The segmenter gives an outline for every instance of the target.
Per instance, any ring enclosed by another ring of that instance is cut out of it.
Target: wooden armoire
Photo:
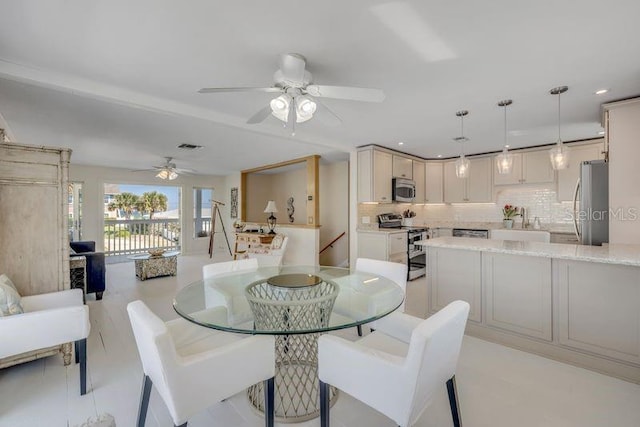
[[[71,151],[70,149],[32,146],[10,143],[0,143],[0,274],[7,274],[16,286],[22,296],[59,291],[70,288],[68,220],[69,211],[68,192],[68,170]],[[9,366],[8,359],[0,360],[0,366]],[[40,354],[36,356],[25,355],[27,359],[41,356],[46,354]],[[52,349],[48,355],[60,350]]]

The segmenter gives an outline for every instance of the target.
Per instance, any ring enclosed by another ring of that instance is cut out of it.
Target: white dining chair
[[[438,389],[446,383],[454,427],[462,426],[455,382],[456,368],[470,305],[462,301],[455,301],[425,320],[400,313],[394,313],[379,320],[375,331],[355,343],[330,334],[319,337],[318,350],[320,389],[321,427],[329,427],[329,386],[334,386],[391,418],[399,427],[408,427],[414,424],[431,402]]]
[[[257,383],[264,381],[265,399],[265,426],[270,427],[274,426],[274,385],[275,363],[274,340],[273,336],[249,336],[245,338],[240,335],[216,331],[191,323],[181,318],[164,323],[143,302],[138,300],[128,304],[127,308],[143,368],[144,378],[137,422],[138,427],[145,425],[151,390],[153,384],[165,403],[175,426],[185,426],[192,415]]]
[[[221,274],[237,271],[252,270],[258,268],[258,259],[249,258],[247,259],[243,259],[209,264],[202,267],[203,279],[214,277]]]
[[[408,273],[406,264],[392,262],[366,258],[357,258],[355,265],[355,272],[365,272],[380,275],[392,280],[401,287],[404,293],[406,292],[407,277]],[[403,301],[397,311],[404,312],[405,302]],[[362,336],[362,328],[359,324],[357,327],[358,336]],[[375,322],[368,324],[373,329],[375,329]]]

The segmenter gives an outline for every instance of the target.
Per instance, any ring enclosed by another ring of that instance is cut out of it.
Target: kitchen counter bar
[[[495,253],[532,256],[548,258],[582,261],[619,265],[640,266],[640,245],[612,245],[596,246],[565,244],[502,240],[478,239],[454,237],[443,237],[415,242],[414,244],[421,244],[428,247],[459,249]]]

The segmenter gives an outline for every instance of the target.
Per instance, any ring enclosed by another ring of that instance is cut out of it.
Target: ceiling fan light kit
[[[548,93],[558,96],[558,139],[556,145],[549,152],[550,160],[554,170],[560,170],[568,168],[569,156],[569,150],[563,143],[561,139],[561,104],[560,102],[561,94],[566,92],[569,88],[566,86],[562,86],[551,89]]]
[[[469,175],[470,164],[469,160],[465,157],[464,152],[464,143],[469,140],[464,135],[464,128],[463,121],[465,116],[469,114],[468,110],[464,110],[456,112],[456,116],[460,117],[461,121],[461,136],[453,139],[461,144],[461,153],[460,157],[456,160],[455,165],[455,170],[457,178],[467,178]]]
[[[503,100],[498,103],[498,106],[504,107],[504,141],[503,150],[501,154],[497,156],[496,161],[499,174],[507,174],[511,173],[513,162],[513,156],[508,152],[507,135],[507,116],[506,112],[508,106],[512,104],[512,100]]]

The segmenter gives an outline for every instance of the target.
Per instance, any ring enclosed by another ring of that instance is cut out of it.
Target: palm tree
[[[149,212],[149,219],[153,219],[153,214],[157,212],[162,212],[167,210],[168,199],[166,195],[155,191],[143,193],[139,199],[137,205],[138,210],[142,212]]]
[[[130,219],[132,214],[138,203],[139,197],[133,193],[123,192],[125,193],[116,194],[113,201],[108,206],[109,211],[119,210],[123,210],[126,219]]]

